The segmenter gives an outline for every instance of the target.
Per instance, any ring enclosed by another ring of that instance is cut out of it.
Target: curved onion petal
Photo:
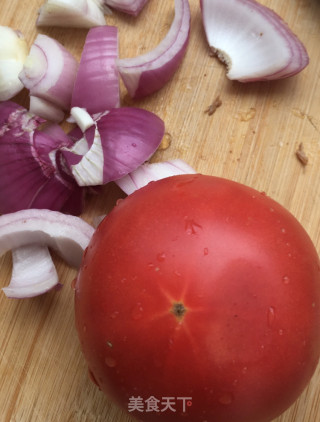
[[[115,61],[118,57],[118,31],[116,27],[106,25],[90,29],[86,38],[76,78],[72,96],[71,107],[77,107],[84,108],[91,114],[93,114],[119,107],[120,101],[119,76]]]
[[[119,11],[127,13],[136,16],[138,15],[148,0],[104,0],[105,4]]]
[[[23,108],[11,102],[0,103],[0,113],[2,124],[0,130],[0,213],[7,213],[28,208],[47,208],[55,210],[64,209],[70,198],[77,194],[82,199],[83,193],[75,182],[63,178],[55,164],[54,151],[64,146],[70,146],[70,141],[65,137],[51,137],[48,133],[42,132],[36,129],[43,120],[36,117]],[[69,212],[75,211],[73,206]]]
[[[32,245],[26,245],[12,250],[12,276],[8,286],[2,289],[6,296],[12,298],[27,298],[36,296],[44,293],[50,290],[59,284],[58,276],[48,248],[45,246],[36,244]]]
[[[78,67],[78,64],[74,57],[56,40],[48,36],[39,33],[31,48],[28,56],[24,64],[23,70],[20,72],[19,77],[24,86],[30,90],[30,95],[36,96],[48,101],[65,110],[69,110],[70,108],[73,87]]]
[[[68,264],[77,268],[80,264],[83,253],[89,242],[94,231],[94,228],[78,217],[64,214],[56,211],[52,211],[45,209],[30,209],[18,211],[14,213],[4,214],[0,216],[0,256],[10,250],[24,246],[33,244],[46,245],[55,249],[58,253]]]
[[[19,79],[18,76],[23,67],[24,62],[28,54],[28,47],[26,41],[20,31],[16,31],[9,27],[0,25],[0,101],[5,101],[10,99],[23,89],[23,85]]]
[[[70,149],[66,151],[65,158],[75,179],[80,186],[92,186],[104,184],[122,177],[135,169],[145,161],[150,158],[160,144],[164,133],[164,124],[162,120],[154,114],[143,109],[122,107],[123,108],[113,109],[108,113],[100,117],[96,123],[96,128],[93,141],[87,153],[82,156],[70,153]]]
[[[175,17],[169,31],[166,36],[156,48],[148,53],[134,58],[124,59],[119,59],[116,61],[120,75],[131,97],[138,98],[148,95],[162,88],[165,84],[173,75],[181,63],[188,45],[190,28],[190,8],[188,0],[175,0]]]
[[[30,98],[30,103],[29,108],[30,112],[45,119],[46,120],[58,123],[63,121],[64,117],[64,112],[58,107],[52,103],[48,101],[38,97],[31,95]]]
[[[217,55],[227,66],[227,78],[244,82],[278,79],[291,76],[301,71],[309,62],[307,51],[301,42],[282,19],[275,12],[253,0],[201,0],[202,18],[207,39],[210,46]]]
[[[102,0],[98,1],[92,0],[48,0],[41,6],[36,24],[38,26],[55,26],[66,27],[89,28],[101,25],[105,25],[105,19],[104,14],[107,10],[103,10],[102,4]]]
[[[135,170],[122,178],[114,181],[127,195],[128,195],[141,188],[146,185],[152,181],[156,181],[164,178],[182,174],[194,174],[197,172],[188,164],[180,159],[175,159],[164,162],[152,163],[146,163],[140,166]]]

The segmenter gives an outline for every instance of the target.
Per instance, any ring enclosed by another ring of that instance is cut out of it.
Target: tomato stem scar
[[[177,319],[182,320],[187,310],[184,305],[184,304],[180,302],[175,302],[177,303],[174,303],[171,309],[171,311]]]

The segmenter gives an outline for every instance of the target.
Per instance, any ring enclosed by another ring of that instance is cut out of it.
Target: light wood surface
[[[192,19],[190,44],[182,65],[171,81],[159,93],[140,101],[130,101],[121,84],[122,104],[139,106],[155,112],[165,121],[168,148],[157,152],[152,161],[176,158],[183,158],[199,172],[226,177],[246,184],[266,193],[289,209],[303,225],[320,253],[320,0],[260,0],[281,15],[306,46],[310,57],[310,64],[301,74],[286,80],[245,85],[227,80],[223,65],[210,56],[203,31],[198,0],[190,0]],[[0,422],[6,422],[128,422],[132,419],[109,402],[89,380],[85,363],[80,350],[74,324],[72,281],[77,273],[55,256],[58,273],[64,286],[59,292],[52,292],[37,298],[25,300],[10,300],[0,291]],[[120,57],[134,56],[146,52],[156,46],[169,29],[174,15],[174,0],[150,0],[139,17],[134,18],[118,13],[106,18],[107,23],[119,26]],[[87,30],[55,28],[35,28],[37,12],[43,0],[1,0],[0,23],[21,30],[30,46],[38,32],[55,37],[79,59]],[[277,422],[315,422],[320,420],[320,365],[310,384],[301,397]],[[111,184],[104,187],[101,195],[89,196],[83,217],[90,222],[97,216],[106,213],[122,194],[118,188]],[[0,289],[8,284],[11,272],[11,258],[9,253],[0,259]],[[305,167],[296,157],[296,152],[301,142],[309,161]],[[218,95],[223,104],[210,116],[205,111]],[[15,98],[23,105],[28,105],[28,94],[24,92]]]

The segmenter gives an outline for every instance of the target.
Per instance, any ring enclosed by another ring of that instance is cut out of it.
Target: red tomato
[[[317,365],[320,348],[320,272],[319,259],[311,240],[298,222],[288,211],[262,193],[234,182],[215,177],[199,175],[184,175],[153,182],[121,201],[98,227],[85,254],[76,284],[75,305],[77,330],[90,371],[101,390],[142,421],[243,422],[269,422],[289,407],[307,385]]]

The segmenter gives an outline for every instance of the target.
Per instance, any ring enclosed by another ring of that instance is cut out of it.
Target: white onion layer
[[[34,114],[47,120],[52,122],[59,123],[63,121],[65,115],[62,109],[61,109],[52,103],[48,101],[38,97],[31,95],[30,100],[29,111]]]
[[[168,177],[176,175],[185,174],[195,174],[196,172],[191,166],[184,161],[180,159],[176,159],[163,162],[153,163],[146,163],[140,166],[135,170],[122,178],[115,181],[116,184],[128,195],[141,188],[151,182],[156,181]]]
[[[49,251],[47,247],[45,246],[34,244],[36,245],[26,245],[12,250],[12,274],[10,282],[8,286],[2,289],[6,296],[12,298],[27,298],[37,296],[46,292],[57,286],[59,281],[57,272]]]
[[[68,27],[89,28],[101,25],[105,25],[105,20],[104,13],[107,11],[102,9],[101,1],[91,0],[48,0],[41,6],[36,24],[39,26],[53,26]]]
[[[275,12],[253,0],[201,0],[202,18],[207,39],[210,46],[217,55],[219,59],[227,65],[227,78],[244,82],[277,79],[291,76],[300,71],[308,64],[309,60],[306,49],[297,37],[292,32],[284,21]]]
[[[10,99],[23,89],[23,85],[18,76],[23,67],[24,62],[28,54],[28,46],[22,34],[18,31],[16,31],[9,27],[5,26],[0,26],[0,101],[5,101]]]
[[[0,256],[9,250],[32,244],[46,245],[55,249],[68,264],[78,268],[80,264],[84,250],[87,246],[94,232],[94,228],[78,217],[64,214],[56,211],[33,209],[29,209],[1,215],[0,218]]]

